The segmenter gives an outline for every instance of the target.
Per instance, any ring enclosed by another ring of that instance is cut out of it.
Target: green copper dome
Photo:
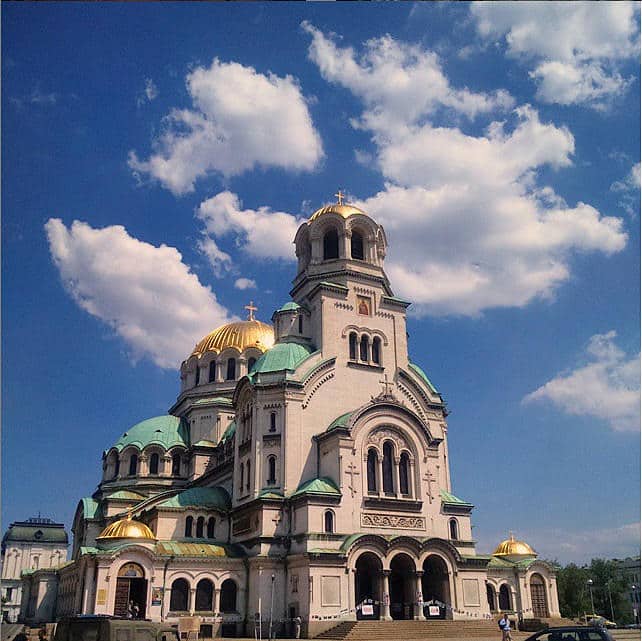
[[[286,370],[294,371],[312,352],[310,348],[302,344],[290,342],[278,343],[259,358],[252,370],[250,377],[255,377],[258,373],[275,372]]]
[[[135,446],[141,450],[151,444],[158,445],[166,451],[175,446],[189,447],[189,432],[187,422],[169,414],[148,419],[135,425],[124,433],[114,446],[119,452],[128,446]]]
[[[299,309],[300,309],[300,305],[293,301],[290,301],[286,303],[278,310],[279,312],[284,311],[295,311]]]

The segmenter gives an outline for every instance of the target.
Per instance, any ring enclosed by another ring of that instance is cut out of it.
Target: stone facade
[[[119,613],[132,600],[149,619],[172,621],[199,614],[204,634],[250,634],[259,615],[266,627],[271,617],[281,632],[294,617],[301,617],[305,634],[314,635],[346,618],[490,618],[503,584],[512,596],[508,610],[528,616],[531,576],[541,577],[547,615],[559,614],[553,569],[531,556],[511,561],[476,554],[471,525],[472,505],[452,494],[448,447],[447,407],[423,370],[409,359],[406,326],[407,302],[395,297],[383,268],[388,243],[383,228],[360,210],[340,203],[320,210],[299,228],[295,240],[298,269],[289,301],[273,314],[274,346],[265,337],[265,325],[254,320],[252,304],[248,321],[214,331],[181,366],[181,391],[166,420],[159,417],[133,427],[103,457],[103,479],[95,495],[80,502],[74,523],[74,562],[59,572],[58,613]],[[128,513],[151,529],[151,535],[101,537],[103,528]]]

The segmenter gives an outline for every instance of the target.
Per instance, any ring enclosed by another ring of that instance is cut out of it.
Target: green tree
[[[609,619],[614,618],[617,623],[632,623],[632,614],[631,605],[628,599],[628,594],[630,587],[622,575],[621,567],[615,560],[593,559],[588,569],[590,577],[593,581],[593,592],[596,612]]]
[[[557,574],[557,581],[560,611],[562,616],[568,618],[578,618],[591,609],[590,598],[587,586],[587,582],[590,577],[588,568],[578,567],[575,563],[571,563],[563,567],[559,567]]]

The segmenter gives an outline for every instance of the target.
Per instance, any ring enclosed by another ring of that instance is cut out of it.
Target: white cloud
[[[238,290],[256,289],[257,285],[255,280],[243,277],[236,279],[234,284],[235,288],[240,289]]]
[[[261,207],[256,210],[243,209],[238,196],[232,192],[224,191],[202,202],[195,215],[204,223],[204,238],[216,244],[215,240],[229,236],[233,238],[236,245],[253,258],[291,260],[295,258],[293,242],[297,229],[305,220],[284,212],[273,211],[267,207]]]
[[[125,341],[134,360],[147,357],[162,368],[177,368],[199,339],[217,326],[231,320],[228,311],[216,301],[216,297],[209,287],[203,286],[185,263],[177,249],[163,245],[156,247],[130,236],[124,227],[117,225],[96,229],[83,222],[74,221],[68,229],[60,219],[50,218],[45,225],[51,253],[65,288],[82,309],[105,322]]]
[[[146,160],[140,160],[134,151],[130,152],[129,167],[138,175],[147,175],[158,180],[175,194],[182,194],[193,191],[195,180],[215,171],[227,177],[239,174],[256,166],[267,167],[278,167],[289,170],[313,170],[324,155],[321,140],[315,129],[304,97],[295,79],[289,76],[282,78],[272,74],[262,75],[253,68],[214,59],[210,68],[198,67],[188,74],[186,79],[187,89],[192,102],[192,109],[173,109],[165,120],[166,130],[154,143],[154,153]]]
[[[151,102],[158,97],[159,93],[158,89],[156,85],[151,78],[145,78],[145,87],[137,99],[137,106],[141,106],[146,102]]]
[[[537,529],[519,532],[515,535],[521,540],[524,540],[532,546],[540,559],[557,560],[563,564],[571,563],[582,564],[589,563],[594,558],[623,558],[639,554],[640,538],[640,522],[611,527],[594,529],[568,530],[559,528]],[[478,536],[478,546],[481,552],[491,553],[499,542],[505,537],[505,533],[497,532],[493,534]]]
[[[629,83],[617,70],[622,61],[639,56],[639,28],[637,18],[638,9],[634,2],[537,2],[519,3],[476,2],[471,4],[471,12],[476,21],[478,32],[485,39],[505,39],[508,54],[534,64],[530,75],[538,84],[538,96],[543,102],[566,104],[586,104],[598,109],[604,109],[611,98],[624,91]]]
[[[608,255],[621,250],[628,240],[620,219],[601,215],[594,207],[581,202],[569,207],[550,186],[538,184],[538,173],[545,165],[557,169],[571,166],[575,140],[568,129],[540,121],[538,111],[527,105],[514,109],[507,120],[490,122],[481,136],[469,135],[454,127],[437,126],[440,105],[447,105],[471,116],[506,106],[503,101],[453,88],[431,53],[387,38],[366,42],[364,55],[360,57],[350,48],[341,48],[307,23],[303,26],[312,36],[309,54],[326,79],[347,88],[363,100],[364,110],[356,125],[371,130],[376,162],[386,182],[384,190],[357,203],[386,227],[391,245],[386,267],[396,291],[414,301],[418,314],[474,314],[493,307],[525,305],[537,298],[550,297],[558,286],[570,277],[570,255],[577,251],[599,251]],[[484,107],[466,112],[465,105]]]
[[[329,82],[339,84],[363,99],[367,108],[362,117],[360,125],[369,129],[391,131],[397,126],[417,123],[442,107],[472,118],[479,114],[512,107],[514,101],[507,92],[502,90],[490,94],[473,92],[466,88],[461,89],[452,87],[444,73],[437,55],[418,46],[397,41],[388,35],[366,41],[364,48],[364,53],[359,57],[351,47],[341,48],[310,23],[303,22],[303,29],[312,36],[308,57],[318,66],[323,77]]]
[[[640,354],[628,357],[615,343],[616,331],[611,331],[605,334],[597,334],[590,338],[586,351],[591,362],[579,367],[568,373],[560,374],[523,398],[524,403],[541,400],[551,401],[556,407],[569,414],[594,417],[608,422],[614,431],[640,431]]]
[[[631,169],[625,178],[621,181],[617,181],[612,184],[610,188],[613,191],[619,192],[640,191],[640,163],[636,163]]]

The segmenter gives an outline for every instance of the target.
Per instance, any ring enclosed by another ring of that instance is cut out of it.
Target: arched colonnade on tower
[[[452,610],[457,607],[456,570],[458,556],[455,549],[445,541],[436,539],[422,543],[409,537],[399,537],[387,545],[381,536],[362,537],[360,544],[351,550],[348,559],[348,569],[350,577],[350,606],[356,610],[357,619],[373,619],[390,620],[403,619],[452,618]]]

